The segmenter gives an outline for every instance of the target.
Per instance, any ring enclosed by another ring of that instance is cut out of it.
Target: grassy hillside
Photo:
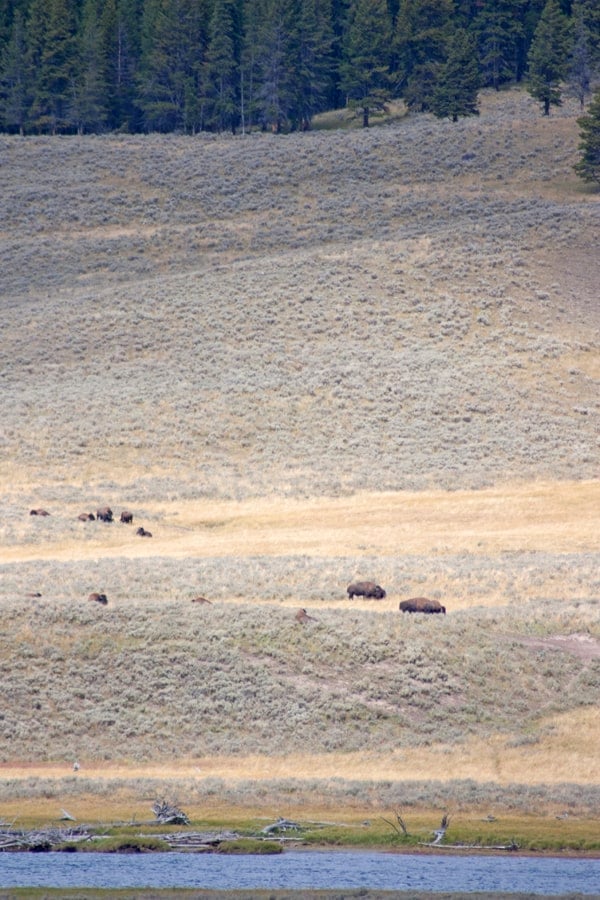
[[[369,804],[470,802],[597,814],[600,663],[600,489],[598,478],[599,197],[574,178],[579,110],[569,103],[545,120],[528,94],[485,93],[480,117],[453,124],[419,115],[365,131],[253,136],[0,138],[2,287],[0,485],[0,666],[7,702],[0,715],[1,800],[55,796],[48,779],[60,778],[61,791],[117,792],[116,773],[146,797],[168,778],[190,797],[304,798]],[[356,577],[375,578],[389,591],[384,602],[347,601],[344,587]],[[448,606],[447,616],[402,617],[398,600],[427,594]],[[78,521],[77,515],[107,504],[134,512],[134,526]],[[302,628],[293,617],[301,605],[317,620]],[[98,589],[110,597],[107,608],[86,601]],[[69,771],[75,756],[84,761],[79,782]],[[28,516],[32,506],[50,510],[48,518]],[[211,598],[212,606],[189,603],[198,593]],[[141,523],[154,534],[149,540],[134,534]]]

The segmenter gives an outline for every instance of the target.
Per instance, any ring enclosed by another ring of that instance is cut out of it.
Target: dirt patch
[[[536,650],[555,649],[570,653],[585,661],[589,661],[593,659],[600,658],[600,641],[590,635],[584,634],[574,634],[570,635],[557,635],[546,638],[520,638],[522,644]]]

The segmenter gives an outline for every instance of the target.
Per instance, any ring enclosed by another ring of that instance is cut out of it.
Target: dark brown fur
[[[107,606],[107,602],[108,603],[106,595],[103,593],[94,592],[89,595],[88,600],[93,602],[97,602]]]
[[[133,521],[133,514],[128,511],[122,511],[120,515],[120,522],[127,524],[131,524]]]
[[[44,517],[52,515],[47,511],[44,509],[31,509],[30,511],[30,515],[33,516],[39,516]]]
[[[81,521],[95,521],[95,517],[93,513],[81,513],[77,518]]]
[[[400,611],[413,613],[418,612],[431,614],[438,613],[445,614],[447,609],[436,600],[432,600],[424,597],[416,597],[400,602],[399,607]]]
[[[96,515],[98,520],[106,522],[113,522],[113,513],[109,506],[104,508],[98,509]]]
[[[386,591],[379,585],[370,581],[352,583],[348,586],[347,591],[349,598],[352,599],[356,596],[362,596],[366,599],[376,599],[378,600],[386,598]]]
[[[148,531],[142,526],[141,526],[137,529],[136,534],[142,537],[152,537],[152,534]]]

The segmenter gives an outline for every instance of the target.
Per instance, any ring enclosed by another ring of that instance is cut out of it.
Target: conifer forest
[[[0,0],[0,130],[14,134],[57,134],[173,132],[186,133],[308,130],[317,113],[349,106],[363,126],[392,99],[402,100],[408,109],[452,119],[477,113],[477,92],[484,87],[500,89],[507,83],[522,82],[540,103],[540,113],[548,115],[567,89],[584,105],[597,87],[600,68],[600,3],[596,0]]]

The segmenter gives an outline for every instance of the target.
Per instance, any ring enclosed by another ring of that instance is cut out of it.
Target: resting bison
[[[352,599],[356,596],[362,596],[368,599],[376,599],[378,600],[386,598],[386,593],[383,588],[373,582],[368,581],[352,583],[348,586],[347,591],[349,598]]]
[[[149,531],[145,530],[143,526],[141,526],[137,529],[136,534],[142,537],[152,537],[152,535]]]
[[[106,522],[113,522],[113,514],[112,510],[108,507],[103,507],[105,508],[98,509],[96,515],[97,519]]]
[[[77,518],[81,521],[95,521],[95,517],[93,513],[81,513]]]
[[[304,624],[310,621],[318,621],[314,617],[310,616],[304,608],[300,608],[297,612],[295,616],[296,621],[300,623]]]
[[[399,602],[399,607],[400,611],[414,613],[414,612],[429,613],[446,613],[446,608],[437,601],[422,597],[418,597]]]
[[[50,516],[50,513],[44,509],[31,509],[30,511],[30,515],[33,516],[42,516],[40,517]]]
[[[107,598],[105,594],[101,593],[94,592],[89,595],[88,600],[91,601],[100,603],[107,606]]]
[[[197,596],[199,597],[192,598],[191,603],[207,604],[211,605],[211,601],[202,596]]]
[[[133,514],[128,511],[122,511],[120,515],[120,522],[127,524],[131,524],[133,521]]]

